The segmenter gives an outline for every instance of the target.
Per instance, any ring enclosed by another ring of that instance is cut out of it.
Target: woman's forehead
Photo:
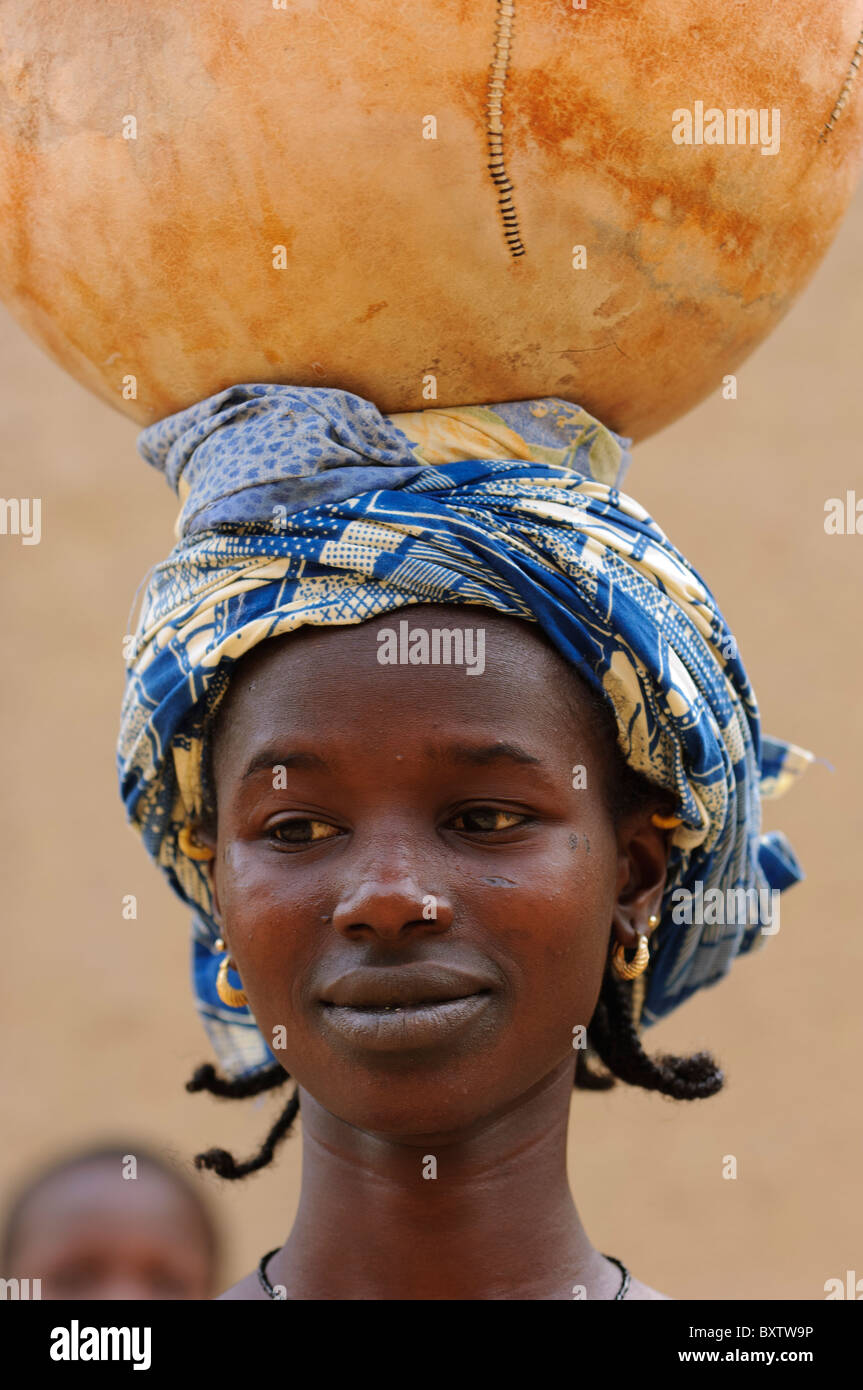
[[[577,674],[548,643],[537,626],[481,608],[424,605],[397,611],[360,625],[321,629],[306,628],[297,634],[263,642],[238,664],[215,724],[214,745],[221,757],[287,734],[359,742],[397,730],[411,732],[413,743],[443,744],[451,738],[511,741],[519,735],[544,744],[578,719],[580,705],[589,718],[587,690],[579,701]]]

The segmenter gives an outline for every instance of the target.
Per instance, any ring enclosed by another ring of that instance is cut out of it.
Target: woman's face
[[[617,829],[606,804],[607,747],[565,664],[528,625],[481,608],[413,607],[355,627],[309,630],[258,646],[238,667],[218,719],[213,762],[218,804],[217,854],[211,865],[219,921],[259,1027],[284,1068],[327,1110],[357,1128],[395,1137],[463,1132],[575,1062],[574,1029],[591,1019],[615,926],[628,946],[661,896],[665,864],[664,840],[646,816]],[[484,633],[484,666],[381,663],[386,635],[406,620],[411,630],[456,629]]]

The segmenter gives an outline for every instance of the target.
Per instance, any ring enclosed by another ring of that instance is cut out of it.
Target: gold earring
[[[675,816],[663,816],[658,813],[654,813],[651,817],[652,823],[659,828],[668,829],[674,829],[683,823],[682,818]]]
[[[230,1007],[237,1008],[245,1007],[248,1002],[246,994],[242,989],[238,990],[231,986],[228,980],[228,971],[232,968],[236,969],[229,954],[225,954],[220,964],[216,981],[217,992],[223,1003]],[[226,949],[224,941],[220,938],[216,943],[217,952]]]
[[[660,920],[659,916],[655,914],[651,914],[648,919],[648,925],[652,930],[658,925]]]
[[[649,962],[649,948],[647,935],[639,934],[636,954],[631,963],[625,960],[625,948],[621,942],[617,945],[612,955],[612,966],[619,979],[630,980],[642,974]]]
[[[190,825],[183,825],[178,834],[178,843],[180,848],[186,856],[194,860],[206,861],[215,858],[214,850],[199,843],[194,837]]]

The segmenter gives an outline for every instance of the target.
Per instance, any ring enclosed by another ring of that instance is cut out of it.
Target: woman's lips
[[[320,1004],[325,1028],[337,1034],[345,1042],[367,1051],[388,1052],[408,1051],[438,1045],[475,1022],[486,1012],[498,981],[489,974],[487,967],[469,968],[468,961],[446,963],[428,958],[401,961],[384,967],[369,965],[353,968],[330,979],[321,989]]]
[[[459,998],[411,1003],[382,1005],[346,1005],[323,1002],[323,1015],[326,1025],[347,1041],[370,1051],[398,1051],[433,1046],[474,1022],[485,1012],[491,998],[490,988]]]
[[[322,1003],[353,1008],[390,1008],[422,1005],[459,1000],[492,989],[496,982],[485,972],[466,969],[464,965],[455,965],[426,959],[400,962],[382,967],[369,965],[355,967],[338,975],[322,985],[320,997]]]

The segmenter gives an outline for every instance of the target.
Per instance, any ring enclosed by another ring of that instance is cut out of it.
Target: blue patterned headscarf
[[[761,799],[779,793],[812,755],[762,736],[755,699],[731,634],[709,590],[646,512],[618,487],[628,461],[627,444],[576,405],[554,398],[383,416],[369,401],[340,390],[238,384],[144,430],[139,446],[144,459],[164,473],[181,500],[174,550],[150,575],[127,672],[118,754],[121,789],[129,818],[176,892],[193,908],[193,978],[199,1010],[223,1070],[233,1078],[251,1075],[275,1061],[249,1010],[227,1009],[215,991],[218,956],[208,873],[183,847],[184,833],[203,811],[201,766],[213,716],[227,688],[234,661],[262,641],[309,624],[352,625],[411,604],[476,604],[536,624],[614,710],[621,749],[630,766],[673,794],[680,823],[673,832],[662,918],[653,936],[641,1021],[648,1025],[727,972],[735,956],[764,941],[761,925],[773,919],[727,921],[723,912],[687,924],[674,909],[683,888],[703,903],[710,891],[755,890],[760,900],[802,877],[785,837],[761,834]]]

